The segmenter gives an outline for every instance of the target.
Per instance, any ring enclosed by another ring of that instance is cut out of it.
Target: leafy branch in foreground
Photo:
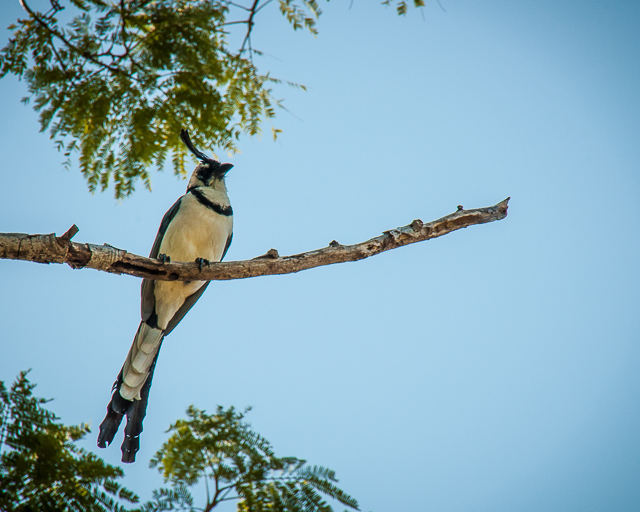
[[[261,53],[253,48],[251,38],[257,15],[274,0],[247,0],[247,4],[225,0],[35,0],[49,4],[45,13],[33,9],[26,0],[19,0],[28,16],[9,27],[14,33],[0,53],[0,79],[10,73],[26,80],[43,131],[48,130],[58,148],[68,157],[65,165],[71,166],[71,153],[79,151],[80,169],[91,191],[104,190],[113,184],[116,198],[122,198],[133,192],[136,180],[140,178],[147,189],[151,189],[150,166],[162,167],[170,154],[175,174],[185,177],[185,150],[179,142],[180,128],[187,128],[198,135],[194,141],[198,146],[216,147],[229,152],[236,152],[236,141],[242,134],[257,135],[262,122],[275,116],[275,106],[283,106],[273,95],[271,87],[281,81],[259,71],[252,58]],[[316,20],[321,13],[317,0],[278,0],[280,12],[295,30],[304,28],[317,35]],[[230,43],[230,34],[238,28],[244,33],[243,43],[237,47]],[[58,19],[67,7],[71,12],[64,13],[70,21],[64,24]],[[398,13],[406,12],[405,2],[400,2]]]
[[[303,512],[329,512],[333,510],[324,497],[331,498],[352,509],[359,510],[357,501],[338,487],[334,471],[318,466],[307,466],[306,461],[292,457],[276,457],[269,442],[251,429],[249,424],[243,421],[244,415],[233,408],[225,409],[219,406],[215,414],[211,415],[190,405],[187,411],[188,420],[180,420],[170,427],[171,435],[151,461],[151,467],[157,467],[172,488],[155,491],[153,501],[147,503],[141,510],[148,512],[164,510],[209,511],[224,501],[238,500],[237,508],[239,512]],[[206,506],[195,508],[189,488],[202,481],[206,484]]]
[[[98,457],[74,444],[90,431],[88,425],[66,426],[59,423],[57,417],[43,406],[47,400],[33,396],[32,390],[36,386],[27,379],[27,372],[22,372],[9,390],[0,381],[0,510],[8,512],[56,510],[83,511],[121,511],[126,510],[116,500],[121,500],[132,503],[138,502],[137,496],[115,481],[124,475],[121,469],[108,464]]]
[[[43,406],[48,400],[32,396],[35,385],[28,380],[26,371],[21,373],[9,390],[0,380],[0,510],[4,512],[22,512],[56,510],[84,512],[127,511],[153,512],[164,510],[209,511],[224,501],[237,501],[238,512],[332,512],[332,508],[324,499],[330,498],[354,510],[359,510],[357,501],[338,487],[334,471],[323,467],[306,465],[306,461],[292,457],[276,457],[269,442],[251,429],[249,424],[243,421],[244,415],[233,408],[225,409],[219,406],[213,416],[190,405],[187,411],[188,419],[178,421],[168,429],[172,434],[151,461],[150,466],[157,467],[171,487],[154,491],[152,500],[134,509],[125,508],[121,503],[138,503],[140,498],[117,482],[124,472],[74,444],[89,432],[89,425],[63,426],[54,414]],[[206,489],[206,506],[196,508],[189,488],[204,481]]]

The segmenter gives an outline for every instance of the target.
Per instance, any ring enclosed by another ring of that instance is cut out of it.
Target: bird
[[[122,446],[122,463],[133,463],[140,446],[140,435],[143,429],[142,423],[146,414],[149,392],[161,345],[165,337],[170,334],[208,287],[209,281],[159,281],[144,279],[141,286],[141,321],[128,354],[112,389],[112,397],[107,406],[107,413],[100,427],[97,443],[99,448],[105,448],[111,444],[125,415],[127,419]],[[195,261],[200,268],[213,262],[221,262],[228,250],[232,240],[233,226],[233,211],[227,194],[225,175],[234,165],[227,163],[221,163],[203,153],[194,146],[186,129],[180,131],[181,140],[200,162],[193,172],[184,195],[180,197],[166,213],[163,218],[149,257],[158,259],[165,263],[173,261]]]

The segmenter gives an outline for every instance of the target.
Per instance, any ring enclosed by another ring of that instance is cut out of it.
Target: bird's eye
[[[204,183],[208,185],[212,177],[213,173],[213,169],[209,166],[203,166],[197,173],[197,177]]]

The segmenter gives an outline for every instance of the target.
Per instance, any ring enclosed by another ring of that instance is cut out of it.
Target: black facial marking
[[[223,179],[225,175],[233,166],[232,164],[222,164],[214,160],[210,160],[199,164],[196,169],[196,176],[204,183],[209,185],[210,181],[214,176],[219,179]]]
[[[198,169],[196,174],[199,180],[206,184],[208,184],[215,171],[213,163],[206,163],[204,164],[199,164]]]
[[[217,203],[211,201],[197,188],[190,188],[189,193],[193,194],[200,203],[206,207],[221,215],[228,216],[234,215],[231,206],[223,206]]]

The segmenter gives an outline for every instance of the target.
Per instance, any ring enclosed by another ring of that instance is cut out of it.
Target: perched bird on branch
[[[122,450],[122,461],[126,463],[134,462],[136,453],[139,449],[139,439],[146,410],[153,374],[163,339],[174,329],[207,288],[209,281],[155,281],[144,278],[141,288],[141,321],[128,355],[113,387],[113,395],[107,407],[107,414],[100,426],[97,446],[104,448],[111,444],[125,414],[127,419]],[[201,266],[223,260],[232,240],[233,215],[225,184],[225,175],[233,166],[210,158],[193,146],[187,130],[182,129],[180,137],[189,149],[200,161],[189,180],[186,194],[179,198],[164,216],[149,257],[165,261],[194,261]]]

